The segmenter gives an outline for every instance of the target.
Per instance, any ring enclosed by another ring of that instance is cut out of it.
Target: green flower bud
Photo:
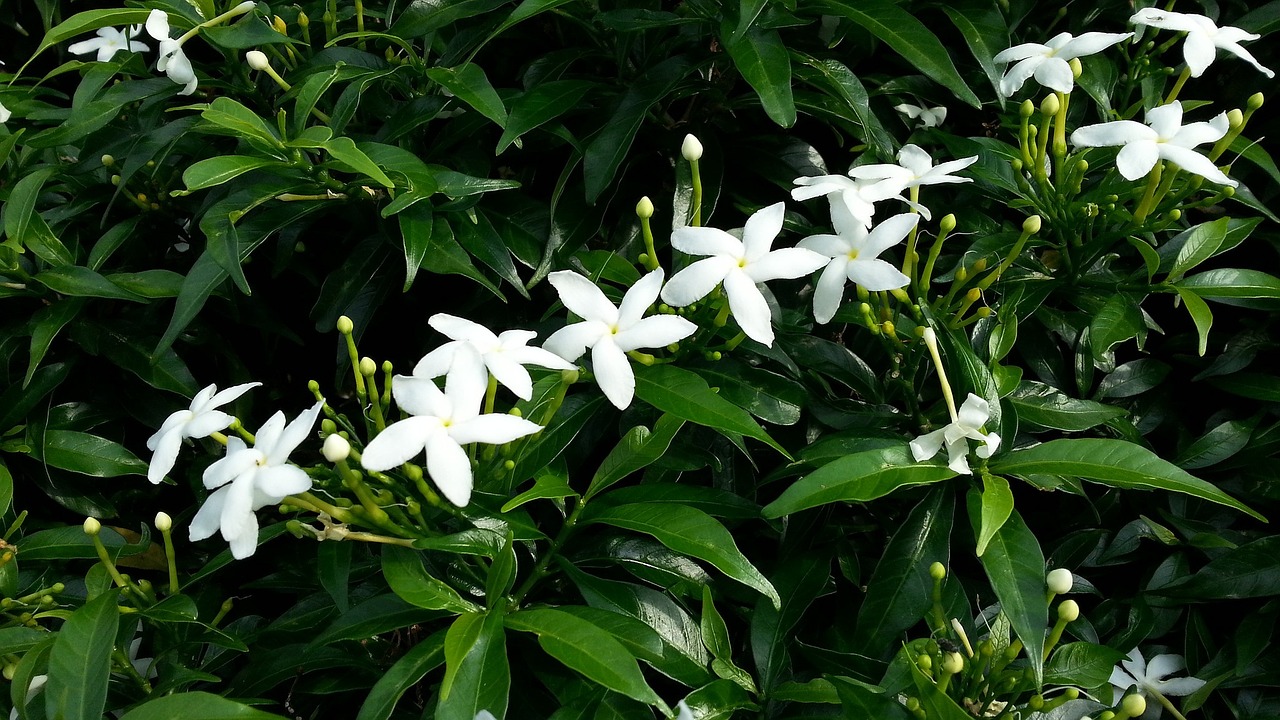
[[[1035,105],[1029,98],[1022,103],[1019,111],[1022,118],[1029,118],[1035,113]]]
[[[300,26],[305,29],[309,27],[310,23],[309,17],[304,12],[300,11],[297,17],[297,21]]]
[[[1047,95],[1040,105],[1040,110],[1043,115],[1048,116],[1052,116],[1057,114],[1062,106],[1056,94]]]
[[[1046,583],[1049,590],[1055,594],[1065,594],[1071,592],[1073,584],[1073,576],[1070,570],[1063,568],[1058,568],[1049,572],[1046,579]]]
[[[515,462],[512,460],[506,460],[503,464],[504,470],[510,471],[515,468]]]
[[[1078,80],[1081,77],[1083,68],[1081,62],[1078,58],[1072,58],[1068,63],[1071,69],[1074,79]]]
[[[987,267],[988,263],[986,258],[981,258],[973,264],[972,268],[975,273],[984,271]]]
[[[338,318],[336,325],[337,331],[342,334],[348,334],[352,333],[354,328],[353,321],[347,316],[343,315]]]
[[[1174,208],[1167,213],[1168,220],[1175,222],[1181,219],[1182,215],[1182,211],[1178,208]]]
[[[1058,607],[1058,615],[1059,619],[1065,622],[1073,622],[1079,618],[1080,614],[1080,609],[1078,603],[1073,600],[1064,600]]]
[[[274,15],[272,21],[272,27],[281,34],[287,35],[287,25],[283,19],[278,15]]]
[[[377,370],[377,365],[375,361],[368,357],[360,359],[359,370],[362,375],[369,376],[376,374]]]
[[[320,426],[322,434],[326,435],[336,433],[337,431],[337,426],[335,422],[328,418],[326,418],[321,420]]]
[[[981,290],[978,288],[971,288],[966,294],[966,299],[971,302],[977,302],[981,297]]]
[[[93,536],[97,536],[101,530],[101,525],[100,521],[90,516],[83,521],[83,530],[86,535]]]
[[[934,561],[929,568],[929,573],[931,578],[936,581],[940,581],[944,579],[947,573],[944,565],[940,562]],[[923,329],[923,325],[918,328],[922,335]]]
[[[115,161],[112,155],[108,154],[103,154],[101,157],[101,162],[103,166],[107,167],[111,167],[114,165]]]
[[[939,220],[939,228],[941,232],[948,233],[954,230],[957,224],[956,218],[954,214],[948,214]]]
[[[949,674],[954,674],[962,671],[964,667],[964,660],[962,655],[957,652],[950,652],[943,655],[942,670]]]
[[[1244,114],[1240,109],[1236,108],[1231,110],[1226,114],[1229,122],[1229,128],[1233,130],[1237,130],[1243,125],[1244,119]]]
[[[1147,704],[1145,698],[1137,694],[1132,694],[1125,697],[1120,704],[1120,710],[1125,713],[1130,717],[1136,717],[1140,716],[1145,712]]]
[[[1263,93],[1259,92],[1250,96],[1247,101],[1246,107],[1251,111],[1255,111],[1261,107],[1264,103],[1264,97]]]
[[[522,410],[517,407],[512,407],[508,414],[518,418],[523,416]]]
[[[388,360],[382,363],[382,371],[385,373],[391,373],[393,370],[393,366],[392,362]]]
[[[1042,224],[1042,218],[1038,215],[1033,215],[1026,219],[1023,224],[1023,231],[1029,234],[1036,234],[1041,230]]]
[[[638,202],[636,206],[636,212],[637,216],[643,219],[647,219],[652,217],[654,213],[654,206],[651,200],[647,196],[643,196]]]
[[[985,306],[979,308],[975,311],[975,315],[980,318],[984,318],[989,317],[992,313],[991,308]]]

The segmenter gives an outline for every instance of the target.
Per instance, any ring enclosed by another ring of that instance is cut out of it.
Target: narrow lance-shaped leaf
[[[778,32],[774,30],[753,29],[741,36],[722,37],[725,46],[739,71],[756,92],[767,115],[776,123],[784,128],[791,127],[796,122],[796,111],[791,86],[792,80],[789,53]]]
[[[1043,674],[1043,653],[1048,612],[1045,590],[1045,563],[1042,551],[1036,538],[1015,509],[999,530],[991,537],[981,561],[1002,609],[1022,643],[1035,675],[1036,685],[1040,684]],[[982,519],[982,501],[975,490],[969,494],[969,514],[977,535]]]
[[[826,464],[797,481],[776,500],[764,508],[763,515],[768,518],[774,518],[834,502],[866,502],[889,494],[900,487],[934,483],[953,477],[957,474],[945,465],[934,461],[916,462],[905,445],[896,445],[892,447],[866,451],[846,456]]]
[[[96,597],[71,614],[60,630],[49,656],[48,680],[44,692],[47,717],[65,720],[100,720],[104,712],[111,669],[111,657],[119,624],[118,591],[112,590]]]

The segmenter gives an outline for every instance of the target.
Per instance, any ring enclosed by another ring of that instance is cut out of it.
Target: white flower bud
[[[1065,600],[1058,607],[1058,615],[1059,619],[1065,622],[1073,622],[1079,618],[1080,614],[1080,609],[1078,604],[1073,600]]]
[[[268,58],[263,52],[256,50],[251,50],[246,53],[245,57],[248,64],[252,69],[260,71],[265,70],[270,66]]]
[[[101,530],[101,524],[99,520],[90,516],[85,518],[83,525],[83,530],[86,535],[95,536],[99,534]]]
[[[703,147],[699,140],[692,134],[687,134],[683,142],[681,150],[684,159],[690,162],[694,162],[700,159],[703,153]]]
[[[170,531],[172,527],[172,518],[166,513],[162,511],[155,516],[154,524],[157,530],[163,533],[166,533]]]
[[[351,447],[348,441],[340,435],[336,434],[330,434],[323,443],[322,452],[325,458],[330,462],[336,463],[347,459],[351,451]]]
[[[246,0],[234,8],[234,12],[241,14],[253,11],[256,5],[255,0]]]
[[[1046,583],[1049,590],[1055,594],[1065,594],[1071,592],[1073,585],[1073,577],[1072,572],[1064,568],[1058,568],[1048,573]]]

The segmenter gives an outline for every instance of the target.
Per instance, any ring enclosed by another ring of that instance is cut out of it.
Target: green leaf
[[[1048,622],[1048,604],[1046,598],[1044,556],[1036,538],[1016,510],[1012,510],[1006,522],[991,538],[981,561],[1003,612],[1009,620],[1015,632],[1022,642],[1034,673],[1037,687],[1042,682],[1045,629]],[[974,491],[969,496],[969,513],[976,535],[980,534],[978,526],[982,519],[982,501]]]
[[[596,84],[583,80],[556,80],[543,83],[531,88],[513,102],[504,131],[495,148],[495,155],[501,154],[504,150],[526,133],[575,108],[581,100]]]
[[[406,247],[412,243],[416,248],[425,244],[426,250],[423,255],[422,268],[437,274],[458,274],[472,279],[505,302],[505,298],[496,285],[476,269],[469,256],[457,241],[447,220],[442,217],[435,217],[429,229],[429,236],[423,236],[428,230],[427,225],[411,215],[408,210],[399,214],[402,235],[411,234],[414,238],[405,240]],[[411,210],[419,209],[420,205],[415,205]]]
[[[756,92],[767,115],[781,127],[788,128],[794,125],[796,120],[796,110],[793,98],[790,60],[788,51],[777,31],[753,28],[744,34],[727,36],[722,31],[721,40],[740,73]]]
[[[490,268],[519,293],[526,298],[530,297],[519,276],[507,244],[494,228],[487,214],[476,213],[475,222],[461,221],[455,224],[456,237],[460,245],[472,256]]]
[[[807,393],[801,384],[775,373],[748,365],[729,357],[705,367],[699,367],[694,370],[719,389],[719,395],[764,421],[780,425],[793,425],[800,421],[802,406],[807,402]]]
[[[823,75],[836,94],[852,112],[862,127],[865,141],[873,148],[878,156],[885,159],[893,158],[895,142],[892,136],[885,128],[871,108],[869,94],[860,79],[847,67],[838,61],[830,59],[821,59],[805,56],[803,61]]]
[[[84,307],[86,301],[73,299],[55,302],[37,311],[32,318],[32,329],[27,372],[24,377],[23,387],[29,385],[35,373],[54,339],[64,326],[75,318]]]
[[[1268,597],[1280,594],[1280,536],[1271,535],[1222,552],[1192,575],[1154,591],[1158,594],[1205,600],[1218,599],[1238,599]]]
[[[948,564],[949,540],[954,516],[954,495],[950,489],[941,486],[934,489],[914,507],[890,539],[867,585],[866,596],[859,611],[852,645],[876,657],[892,654],[892,647],[900,633],[918,623],[929,606],[933,583],[928,568],[934,561]]]
[[[411,549],[394,546],[388,546],[382,549],[382,572],[392,590],[404,600],[419,607],[435,610],[446,609],[457,612],[476,612],[480,610],[479,606],[463,598],[451,587],[442,581],[428,574],[422,562],[421,553]]]
[[[1054,650],[1045,668],[1045,683],[1057,685],[1073,685],[1089,688],[1100,687],[1107,684],[1112,671],[1119,662],[1127,657],[1124,653],[1108,647],[1088,642],[1073,642],[1062,645]]]
[[[875,718],[875,720],[906,720],[911,717],[901,703],[878,687],[870,686],[852,679],[838,676],[828,676],[827,681],[835,690],[845,717],[854,718]]]
[[[478,64],[468,63],[455,68],[435,67],[425,71],[428,77],[448,90],[468,105],[504,129],[507,122],[507,112],[499,96],[490,83],[483,69]]]
[[[257,139],[268,146],[278,148],[282,145],[274,130],[259,116],[243,104],[224,96],[219,96],[201,113],[201,117],[212,124],[230,131],[235,135]]]
[[[766,518],[775,518],[833,502],[866,502],[889,494],[900,487],[935,483],[956,476],[955,472],[945,465],[932,461],[916,462],[906,445],[895,446],[856,453],[830,462],[805,476],[784,491],[779,498],[765,507],[762,513]]]
[[[768,697],[783,677],[798,649],[794,630],[816,598],[825,590],[830,580],[830,557],[824,554],[809,552],[793,553],[774,571],[772,581],[783,590],[781,606],[769,604],[764,597],[760,597],[750,612],[749,644],[763,696]]]
[[[48,224],[35,208],[46,181],[55,173],[54,169],[46,167],[29,173],[14,185],[4,206],[4,228],[7,239],[5,243],[21,253],[21,247],[26,247],[47,263],[54,266],[72,265],[75,261],[74,256],[53,233]]]
[[[44,366],[35,372],[30,383],[26,385],[12,384],[0,395],[0,432],[6,431],[23,421],[27,414],[49,393],[66,379],[72,367],[71,361]]]
[[[700,510],[690,507],[664,503],[638,503],[600,509],[593,505],[584,517],[584,522],[601,523],[649,534],[672,550],[708,562],[731,578],[758,591],[770,599],[776,607],[781,603],[776,590],[739,550],[732,534],[711,516]]]
[[[1197,347],[1199,356],[1203,357],[1207,351],[1207,339],[1213,323],[1213,314],[1207,303],[1195,292],[1184,287],[1174,286],[1175,290],[1178,294],[1192,319],[1197,331],[1198,343]]]
[[[33,533],[22,538],[20,546],[23,560],[41,561],[97,558],[96,548],[91,539],[84,534],[82,526],[78,525],[53,528]],[[141,545],[129,545],[123,536],[110,527],[103,527],[98,537],[112,557],[134,555],[145,551],[148,547]]]
[[[104,713],[111,668],[111,657],[119,624],[118,591],[112,590],[90,600],[70,615],[59,631],[49,656],[48,680],[43,693],[48,717],[63,720],[101,720]]]
[[[945,46],[922,22],[909,12],[886,0],[822,0],[821,4],[832,14],[847,18],[862,26],[897,52],[924,74],[953,92],[959,99],[975,108],[981,108],[981,101],[968,87],[957,71]]]
[[[1195,226],[1181,234],[1171,242],[1182,241],[1172,268],[1165,282],[1177,282],[1189,271],[1216,254],[1227,236],[1229,218],[1224,217],[1217,220]]]
[[[666,706],[645,680],[634,657],[622,644],[606,631],[578,616],[553,608],[526,609],[506,617],[506,625],[509,629],[537,634],[540,646],[550,655],[595,683],[643,703],[656,706],[666,711]]]
[[[7,514],[12,505],[14,486],[12,474],[4,463],[0,460],[0,518]],[[9,652],[4,650],[0,647],[0,652]]]
[[[1264,517],[1211,484],[1193,476],[1142,447],[1123,440],[1099,439],[1059,439],[1006,454],[990,465],[990,472],[1024,477],[1041,473],[1072,476],[1113,487],[1129,489],[1159,489],[1186,494],[1239,510],[1265,522]]]
[[[540,499],[559,499],[578,495],[569,485],[567,477],[550,472],[546,472],[537,476],[532,487],[513,498],[502,506],[500,512],[504,514],[526,503]]]
[[[90,297],[145,302],[144,298],[117,285],[98,273],[86,267],[68,264],[46,270],[37,274],[33,279],[53,291],[65,295],[75,297]]]
[[[220,185],[253,170],[267,166],[287,167],[285,164],[273,159],[250,156],[230,155],[205,159],[190,165],[183,173],[183,179],[188,192]]]
[[[321,585],[330,596],[340,612],[346,613],[349,608],[349,587],[352,547],[351,543],[336,542],[320,543],[317,553],[317,568]]]
[[[401,292],[407,292],[416,278],[417,273],[433,246],[434,224],[432,206],[428,203],[414,205],[400,212],[397,217],[401,233],[405,263],[405,280]]]
[[[1123,408],[1071,397],[1051,386],[1033,381],[1023,381],[1008,399],[1016,410],[1020,420],[1046,428],[1068,431],[1083,431],[1127,414]]]
[[[995,2],[988,0],[962,0],[945,4],[940,7],[948,16],[964,38],[966,43],[998,96],[1000,81],[1003,75],[993,60],[995,55],[1010,46],[1007,25]]]
[[[1257,270],[1232,268],[1218,268],[1187,277],[1175,283],[1175,287],[1189,290],[1204,299],[1219,300],[1247,298],[1280,298],[1280,278]]]
[[[1180,452],[1174,462],[1185,470],[1192,470],[1212,466],[1225,460],[1245,448],[1248,444],[1256,423],[1234,420],[1221,423],[1190,444]]]
[[[450,627],[445,639],[446,676],[440,690],[440,700],[435,713],[436,720],[472,720],[480,710],[487,710],[497,717],[503,717],[506,713],[511,677],[506,651],[502,613],[491,612],[483,615],[463,614]]]
[[[663,414],[655,423],[652,431],[642,425],[631,428],[602,462],[593,477],[585,496],[588,500],[609,487],[660,459],[670,446],[677,433],[686,421],[670,414]]]
[[[83,33],[92,32],[104,27],[126,26],[144,23],[150,14],[150,9],[112,9],[87,10],[74,15],[50,29],[25,64],[19,69],[17,74],[21,75],[27,64],[33,61],[35,57],[45,50]]]
[[[751,437],[766,443],[791,460],[790,455],[744,410],[716,394],[700,376],[668,364],[635,367],[637,397],[664,412],[685,420],[721,431]]]
[[[372,159],[356,146],[355,142],[347,137],[333,137],[324,144],[325,150],[335,159],[351,168],[355,171],[364,175],[386,188],[394,188],[395,184]]]
[[[423,679],[426,675],[444,662],[445,632],[437,632],[414,646],[383,673],[377,682],[369,691],[357,715],[355,720],[388,720],[400,698],[411,688]]]
[[[294,40],[274,30],[267,22],[268,18],[259,17],[256,13],[250,13],[245,18],[233,24],[211,26],[203,29],[201,34],[214,45],[230,50],[242,50],[266,45],[294,43]]]
[[[704,644],[714,658],[732,658],[733,648],[729,639],[727,626],[719,612],[715,608],[710,586],[703,586],[702,601],[702,613],[700,624]]]
[[[115,477],[125,475],[146,475],[148,465],[119,443],[87,433],[67,430],[49,430],[44,433],[44,442],[40,449],[44,461],[55,467],[95,477]]]
[[[1154,358],[1148,357],[1122,364],[1106,376],[1099,385],[1095,395],[1099,399],[1132,397],[1152,389],[1158,387],[1171,370],[1170,366]]]
[[[1146,330],[1141,311],[1133,298],[1122,293],[1116,293],[1111,296],[1100,310],[1095,313],[1089,327],[1094,360],[1102,360],[1114,345],[1135,337],[1141,337]]]
[[[359,640],[382,634],[396,631],[412,625],[428,622],[440,618],[445,612],[424,609],[408,603],[397,595],[389,593],[371,597],[342,614],[309,642],[313,646],[327,645],[346,640]],[[344,543],[332,543],[339,546]]]
[[[218,695],[205,692],[185,692],[149,700],[134,708],[124,715],[120,720],[288,720],[282,716],[262,711],[225,698]]]
[[[1007,521],[1014,508],[1014,498],[1007,479],[984,473],[983,478],[984,489],[981,496],[981,511],[978,525],[980,529],[977,535],[976,554],[981,557],[994,536]]]

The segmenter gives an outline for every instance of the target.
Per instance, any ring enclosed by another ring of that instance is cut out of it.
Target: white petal
[[[922,177],[933,168],[933,160],[930,154],[915,144],[908,144],[903,146],[896,156],[900,165],[908,170],[916,178]]]
[[[191,411],[183,409],[170,414],[162,424],[159,430],[150,437],[146,442],[147,449],[155,450],[158,444],[164,436],[177,432],[181,437],[181,429],[194,415]]]
[[[323,407],[323,401],[319,401],[310,408],[299,414],[284,430],[279,442],[271,450],[267,451],[268,464],[274,466],[283,464],[288,461],[288,456],[303,442],[310,437],[315,423]]]
[[[465,344],[459,347],[453,366],[447,374],[444,393],[450,407],[449,417],[457,422],[476,416],[479,412],[488,384],[487,369],[478,353],[471,345]]]
[[[1070,93],[1074,86],[1074,78],[1073,73],[1067,61],[1059,57],[1046,58],[1034,69],[1033,77],[1043,86],[1064,93]]]
[[[528,371],[517,361],[507,353],[494,352],[487,355],[485,359],[487,369],[499,384],[507,388],[520,398],[527,400],[531,397],[532,389],[532,380]],[[542,351],[549,355],[564,363],[564,361],[548,352]]]
[[[405,463],[420,453],[425,448],[429,437],[438,432],[441,427],[440,421],[433,417],[411,417],[391,424],[383,430],[368,443],[361,458],[361,464],[367,469],[373,471],[385,471]]]
[[[1153,7],[1140,10],[1129,19],[1129,23],[1142,25],[1181,32],[1188,32],[1200,30],[1202,26],[1192,20],[1190,16],[1182,13],[1172,12]]]
[[[528,342],[536,338],[538,334],[534,331],[514,329],[501,332],[498,334],[497,339],[498,345],[505,351],[509,351],[526,346]]]
[[[793,188],[791,192],[793,200],[802,201],[846,190],[855,189],[858,185],[847,177],[838,175],[827,175],[823,176],[801,177],[793,181],[798,187]]]
[[[706,258],[693,263],[676,273],[662,288],[661,297],[665,303],[677,307],[686,306],[701,299],[710,293],[732,271],[737,269],[738,265],[737,261],[729,257],[718,256]]]
[[[595,345],[592,350],[592,367],[597,383],[610,402],[620,409],[626,409],[630,404],[634,396],[635,378],[628,359],[623,350],[616,345],[612,339],[605,339]]]
[[[914,120],[920,116],[924,109],[907,103],[903,103],[894,107],[895,110],[906,115],[910,119]]]
[[[1202,688],[1206,683],[1206,681],[1193,677],[1182,677],[1159,681],[1153,683],[1154,689],[1167,696],[1185,696],[1196,692]]]
[[[135,40],[131,40],[129,43],[129,49],[133,52],[145,52],[149,51],[149,46],[145,43]]]
[[[905,181],[913,178],[915,173],[901,165],[880,163],[854,167],[849,170],[849,175],[855,179],[867,181],[896,180]],[[861,186],[860,189],[866,186]]]
[[[184,425],[181,432],[184,437],[197,438],[203,438],[228,427],[234,419],[230,414],[217,410],[210,410],[199,413]]]
[[[1176,146],[1190,148],[1209,142],[1214,142],[1222,138],[1229,129],[1229,121],[1225,113],[1221,113],[1208,122],[1195,122],[1182,126],[1166,143]]]
[[[778,279],[789,279],[801,277],[813,272],[827,264],[829,258],[812,250],[796,247],[794,248],[785,248],[769,252],[743,269],[747,276],[757,283]]]
[[[624,352],[646,348],[662,348],[692,335],[697,329],[697,325],[683,318],[673,315],[656,315],[644,319],[613,336],[613,342]]]
[[[103,46],[105,41],[101,38],[93,38],[82,41],[68,45],[67,51],[73,54],[80,55],[98,51]]]
[[[458,507],[465,507],[469,502],[473,486],[473,480],[470,462],[465,452],[458,443],[444,433],[435,433],[427,440],[427,469],[431,478],[444,497]]]
[[[847,236],[857,232],[856,228],[866,229],[871,226],[875,211],[874,201],[866,198],[862,192],[848,191],[829,196],[829,209],[833,227],[837,234]],[[906,188],[899,180],[888,180],[874,186],[878,188],[892,188],[890,195],[896,195]]]
[[[572,312],[585,320],[601,322],[610,325],[617,323],[617,309],[613,304],[595,284],[585,277],[573,271],[560,271],[549,274],[548,279],[556,289],[564,305]]]
[[[1004,50],[994,56],[993,61],[999,63],[1005,63],[1022,60],[1038,56],[1044,56],[1053,50],[1047,45],[1036,43],[1024,43]]]
[[[570,362],[574,362],[584,354],[587,348],[592,347],[603,337],[610,332],[610,328],[603,323],[596,321],[588,321],[568,325],[553,333],[544,343],[544,348]]]
[[[672,232],[670,241],[673,248],[690,255],[714,257],[716,256],[731,257],[736,259],[744,257],[744,249],[742,241],[717,228],[684,226]]]
[[[942,447],[946,428],[944,427],[917,437],[910,442],[909,446],[914,459],[919,462],[932,458]]]
[[[1183,108],[1180,101],[1175,101],[1171,103],[1153,108],[1146,113],[1146,122],[1156,134],[1158,140],[1165,141],[1169,140],[1176,136],[1182,124]]]
[[[639,322],[651,305],[658,299],[664,278],[664,271],[660,268],[647,274],[634,284],[625,294],[619,306],[617,324],[620,329],[626,329]]]
[[[1135,141],[1124,146],[1117,155],[1116,166],[1121,175],[1129,180],[1137,180],[1146,176],[1152,169],[1163,153],[1159,144],[1149,141]]]
[[[286,418],[282,411],[277,411],[263,424],[255,434],[254,448],[268,453],[278,443],[286,424]]]
[[[574,365],[560,356],[545,349],[537,347],[521,347],[507,350],[502,353],[505,357],[521,365],[535,365],[553,369],[566,370],[573,369]]]
[[[797,243],[797,247],[803,248],[816,252],[829,258],[833,258],[846,256],[853,249],[853,245],[846,236],[839,235],[820,234],[807,237]],[[867,234],[866,229],[859,227],[863,235]]]
[[[948,454],[948,467],[953,471],[959,474],[973,474],[967,459],[968,449],[967,441],[962,438],[946,442]]]
[[[1044,60],[1044,56],[1033,56],[1020,61],[1008,69],[1000,82],[1000,94],[1004,97],[1010,97],[1020,89]]]
[[[167,14],[163,10],[153,9],[149,15],[145,23],[146,30],[155,40],[170,40],[170,31]]]
[[[392,384],[392,394],[399,408],[415,416],[429,416],[440,417],[448,412],[449,408],[444,396],[433,379],[425,377],[396,375]]]
[[[1185,660],[1182,656],[1174,654],[1160,654],[1151,658],[1148,662],[1145,676],[1148,681],[1157,681],[1179,672],[1186,668]]]
[[[253,482],[245,477],[227,486],[227,493],[220,519],[221,532],[225,540],[234,544],[243,533],[251,528],[254,535],[253,540],[256,547],[257,520],[252,508],[253,494]]]
[[[203,475],[203,483],[206,488],[213,489],[224,485],[257,467],[259,462],[264,457],[260,451],[247,449],[239,438],[229,438],[227,455],[211,464],[205,471]]]
[[[270,503],[276,503],[288,496],[308,491],[312,486],[312,481],[305,471],[295,465],[280,465],[280,466],[261,468],[255,474],[254,480],[257,490],[264,495],[270,496]]]
[[[861,243],[853,243],[861,259],[869,259],[877,257],[887,249],[901,243],[918,224],[920,216],[912,213],[903,213],[889,218],[877,225]]]
[[[909,278],[886,261],[874,258],[864,259],[860,258],[849,261],[846,269],[847,277],[865,289],[872,292],[884,291],[904,287],[910,282]]]
[[[846,267],[848,263],[847,255],[840,255],[833,258],[821,274],[815,288],[813,301],[815,320],[821,324],[826,324],[832,319],[838,310],[843,298],[844,289],[846,282]]]
[[[1126,658],[1121,661],[1121,664],[1128,673],[1134,678],[1138,680],[1146,679],[1147,673],[1147,663],[1136,646],[1128,654]]]
[[[1274,78],[1276,73],[1260,64],[1254,56],[1236,42],[1226,41],[1222,38],[1221,33],[1216,40],[1217,46],[1252,64],[1255,68],[1263,73],[1269,78]],[[1238,30],[1235,28],[1223,28],[1223,30]],[[1256,35],[1247,39],[1257,39]],[[1249,32],[1245,35],[1252,35]]]
[[[782,201],[756,211],[749,217],[743,229],[742,240],[745,257],[749,262],[753,262],[763,257],[769,252],[773,242],[782,229],[785,213],[785,205]]]
[[[751,278],[745,273],[735,269],[724,278],[724,286],[733,316],[745,334],[752,339],[771,347],[774,338],[769,307],[765,299]],[[815,257],[822,258],[816,253],[810,253]]]
[[[986,422],[990,415],[990,406],[986,400],[970,392],[958,412],[957,422],[961,427],[978,429]]]
[[[981,438],[983,445],[974,450],[980,458],[989,458],[993,456],[1000,446],[1001,438],[997,433],[992,432]]]
[[[189,528],[189,538],[193,541],[199,541],[210,537],[219,529],[222,511],[229,489],[225,487],[211,493],[191,521]]]
[[[1216,57],[1216,48],[1212,39],[1204,32],[1193,31],[1187,34],[1183,47],[1183,55],[1191,76],[1196,78],[1200,77]]]
[[[220,407],[235,400],[250,390],[263,384],[260,382],[250,382],[228,388],[217,393],[210,397],[204,407],[206,409]]]
[[[978,156],[954,160],[939,164],[926,173],[920,180],[919,184],[959,183],[964,182],[971,182],[972,178],[954,177],[953,173],[968,167],[977,162]]]
[[[1073,132],[1071,138],[1072,144],[1078,147],[1102,147],[1123,145],[1132,142],[1142,140],[1154,142],[1158,136],[1155,131],[1145,125],[1133,121],[1123,120],[1092,125],[1080,128]]]
[[[189,407],[192,412],[197,413],[202,411],[208,408],[210,400],[214,397],[217,392],[216,384],[212,384],[202,389],[193,397]]]
[[[148,480],[153,484],[159,484],[172,469],[181,448],[182,436],[180,432],[176,430],[163,435],[153,437],[157,442],[153,445],[149,440],[148,444],[154,451],[148,470]]]
[[[236,529],[234,537],[228,537],[228,532],[224,526],[223,533],[224,538],[228,540],[231,552],[234,558],[243,559],[252,556],[257,550],[259,524],[256,515],[250,512],[244,519],[242,524]]]
[[[450,341],[433,350],[418,361],[412,372],[413,376],[421,378],[433,378],[445,375],[452,364],[456,350],[462,341]]]
[[[1175,146],[1166,143],[1159,146],[1159,154],[1167,160],[1179,166],[1184,170],[1201,176],[1212,182],[1222,185],[1236,187],[1239,183],[1227,177],[1212,161],[1194,150]]]
[[[481,325],[472,321],[445,313],[438,313],[428,318],[428,324],[435,329],[453,340],[459,340],[468,341],[480,347],[485,347],[497,344],[497,337],[493,332]]]
[[[500,445],[539,432],[542,427],[526,419],[511,415],[495,413],[478,416],[464,422],[451,425],[446,429],[448,434],[459,446],[478,442],[494,445]]]
[[[1066,60],[1097,53],[1122,41],[1132,36],[1134,33],[1115,33],[1087,32],[1071,40],[1058,51],[1057,56]]]

